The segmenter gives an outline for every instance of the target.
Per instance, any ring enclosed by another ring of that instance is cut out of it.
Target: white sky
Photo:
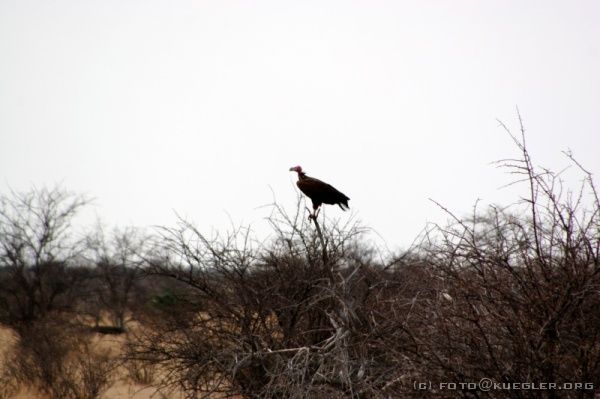
[[[350,206],[358,218],[381,234],[390,247],[406,247],[427,222],[446,220],[442,212],[427,199],[434,198],[460,215],[469,213],[476,199],[503,204],[516,200],[515,189],[498,189],[512,178],[488,164],[494,160],[517,155],[507,135],[497,126],[496,117],[517,129],[515,106],[519,106],[527,127],[530,150],[537,164],[559,169],[568,164],[560,152],[568,148],[597,176],[600,169],[600,1],[122,1],[54,1],[0,0],[0,190],[62,183],[63,187],[95,197],[95,212],[108,224],[131,225],[173,224],[174,210],[195,220],[206,231],[236,223],[252,223],[259,234],[267,233],[260,224],[269,211],[259,206],[272,202],[272,189],[280,203],[292,210],[296,177],[287,170],[298,163],[312,176],[328,181],[350,197]],[[336,207],[327,209],[327,215],[349,217]]]

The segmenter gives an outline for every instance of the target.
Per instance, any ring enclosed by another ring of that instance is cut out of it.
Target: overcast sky
[[[497,118],[517,129],[516,105],[526,124],[529,148],[537,164],[559,169],[568,164],[560,152],[569,148],[590,171],[600,175],[600,1],[148,1],[56,1],[0,0],[0,188],[21,190],[55,183],[95,198],[94,212],[108,224],[148,226],[174,223],[174,210],[195,220],[205,230],[226,228],[230,223],[252,223],[259,234],[266,234],[261,221],[269,212],[260,206],[276,200],[291,210],[295,199],[295,176],[288,167],[300,164],[308,174],[329,182],[351,198],[350,206],[358,219],[378,232],[391,247],[406,247],[427,222],[445,220],[444,214],[427,198],[434,198],[460,215],[469,213],[476,200],[504,204],[515,201],[517,188],[501,189],[512,178],[490,165],[493,160],[517,155],[509,137],[498,126]],[[332,206],[326,215],[350,217]]]

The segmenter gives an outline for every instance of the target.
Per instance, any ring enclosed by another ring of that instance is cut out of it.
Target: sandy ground
[[[158,393],[155,388],[139,386],[122,381],[118,381],[106,391],[102,397],[104,399],[170,399],[180,398],[183,396],[174,394],[170,395],[165,395]],[[11,396],[5,399],[50,399],[48,396],[41,394],[37,391],[25,388],[21,390],[15,395]]]

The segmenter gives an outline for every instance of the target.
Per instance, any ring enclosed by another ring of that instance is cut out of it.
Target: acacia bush
[[[161,251],[152,257],[147,273],[178,281],[179,289],[170,291],[168,301],[161,300],[155,315],[144,321],[145,333],[131,340],[128,359],[156,364],[163,372],[162,386],[182,386],[190,397],[207,397],[215,393],[265,398],[286,397],[393,397],[409,391],[408,379],[416,370],[413,329],[419,326],[412,319],[417,301],[438,299],[441,288],[429,265],[416,254],[406,253],[387,262],[377,257],[377,251],[363,245],[364,229],[352,222],[342,225],[337,221],[328,219],[317,231],[306,218],[299,203],[295,213],[291,215],[275,204],[269,220],[276,234],[272,241],[259,245],[252,242],[247,230],[238,230],[227,236],[207,238],[192,224],[182,219],[176,228],[163,230]]]
[[[568,155],[584,174],[584,183],[578,192],[564,189],[559,175],[547,170],[538,171],[534,166],[524,142],[523,129],[521,137],[512,136],[521,153],[520,159],[499,161],[499,165],[522,177],[529,194],[520,204],[506,208],[492,207],[467,219],[461,219],[453,215],[454,223],[447,227],[440,227],[423,248],[422,253],[449,300],[439,302],[417,301],[416,316],[423,321],[419,329],[413,329],[415,354],[420,376],[423,380],[442,381],[478,381],[485,377],[499,383],[525,382],[568,383],[595,383],[597,390],[600,379],[600,280],[600,202],[590,174]],[[594,397],[594,390],[589,388],[569,391],[548,390],[537,394],[547,397]],[[531,391],[490,391],[490,397],[530,397]],[[473,396],[476,392],[462,391],[462,396]],[[450,397],[456,396],[456,392],[440,392]]]
[[[341,226],[333,222],[322,227],[327,253],[325,258],[320,247],[321,238],[303,217],[299,207],[293,218],[275,204],[271,221],[278,236],[266,246],[253,247],[247,231],[239,230],[223,238],[206,238],[191,224],[183,220],[177,228],[163,230],[163,256],[155,256],[147,272],[171,278],[184,284],[173,305],[166,307],[145,334],[132,343],[129,358],[159,363],[169,377],[162,382],[167,385],[180,384],[192,395],[217,392],[255,397],[303,397],[323,394],[340,396],[357,395],[387,383],[381,377],[370,381],[368,371],[383,367],[363,345],[373,332],[366,304],[378,302],[371,296],[394,292],[391,280],[382,284],[381,273],[371,256],[362,251],[357,243],[362,232],[358,225]],[[388,363],[386,373],[396,372],[397,365]]]

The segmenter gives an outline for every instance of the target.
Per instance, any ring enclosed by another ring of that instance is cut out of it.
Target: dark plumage
[[[318,179],[306,175],[300,166],[294,166],[288,170],[297,172],[298,176],[297,186],[303,193],[311,199],[313,206],[313,213],[311,216],[316,218],[319,208],[322,204],[339,205],[342,210],[346,210],[349,209],[348,202],[349,198],[332,186]]]

